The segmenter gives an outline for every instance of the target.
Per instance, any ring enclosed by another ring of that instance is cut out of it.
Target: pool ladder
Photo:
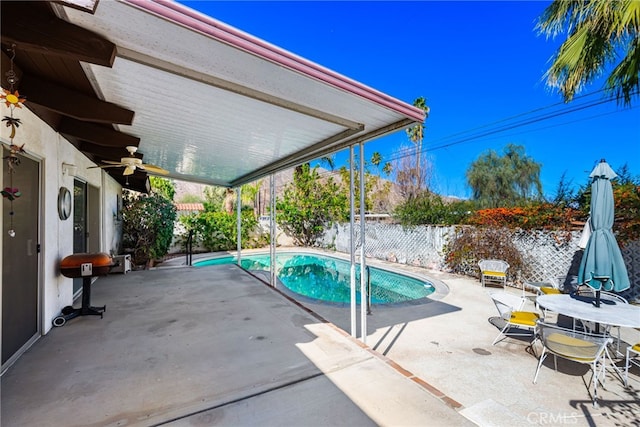
[[[366,278],[367,299],[367,315],[371,315],[372,314],[371,307],[371,288],[370,275],[370,271],[369,266],[365,266]]]

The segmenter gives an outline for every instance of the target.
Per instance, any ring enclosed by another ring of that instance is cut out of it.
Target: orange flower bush
[[[615,219],[613,229],[620,244],[623,245],[627,242],[640,239],[640,185],[631,182],[625,184],[614,186]]]
[[[514,228],[520,228],[528,230],[537,229],[555,229],[570,230],[572,226],[576,221],[585,220],[584,214],[578,210],[559,206],[549,203],[542,203],[529,206],[505,208],[482,209],[475,212],[466,220],[468,225]]]

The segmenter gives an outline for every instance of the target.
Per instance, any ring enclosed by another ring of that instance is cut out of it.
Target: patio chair
[[[623,297],[615,293],[607,291],[600,291],[600,302],[605,304],[608,302],[612,302],[618,304],[628,304],[628,301]],[[592,288],[588,286],[580,286],[576,292],[577,295],[586,296],[594,298],[596,297],[596,291]],[[621,332],[620,327],[607,325],[605,327],[605,333],[610,335],[613,328],[617,328],[617,344],[616,351],[622,356],[620,352],[620,348]],[[583,329],[589,332],[593,332],[596,328],[595,323],[581,320],[578,319]],[[575,328],[575,319],[574,321],[574,330]]]
[[[639,342],[632,346],[628,346],[626,352],[626,356],[625,371],[624,382],[625,386],[628,386],[628,373],[630,365],[633,364],[640,367],[640,360],[632,358],[633,357],[640,356],[640,342]]]
[[[523,284],[523,294],[525,289],[530,289],[534,291],[537,295],[537,296],[549,294],[558,294],[562,293],[560,286],[560,279],[552,277],[543,282],[531,282],[525,281]],[[539,309],[538,303],[536,301],[536,309]],[[548,311],[544,310],[545,318]]]
[[[549,294],[558,294],[562,293],[560,286],[560,282],[559,278],[551,277],[545,282],[539,284],[536,288],[538,295]]]
[[[496,292],[489,294],[500,314],[500,318],[506,323],[491,345],[494,345],[508,336],[532,336],[532,342],[535,341],[535,335],[533,332],[540,317],[538,313],[526,311],[521,311],[527,299],[507,292]],[[522,329],[529,330],[525,333]],[[513,332],[511,328],[517,329]]]
[[[540,369],[545,359],[549,354],[553,354],[555,370],[557,371],[557,356],[580,363],[589,365],[592,372],[592,381],[594,390],[593,395],[593,406],[597,408],[597,391],[598,383],[600,378],[604,379],[606,365],[607,351],[607,345],[611,342],[611,338],[605,336],[577,331],[560,327],[540,321],[537,326],[537,334],[543,345],[543,349],[537,366],[533,382],[535,384],[537,380]]]
[[[479,266],[482,286],[484,287],[488,284],[498,284],[504,288],[506,284],[506,273],[509,265],[506,261],[493,259],[480,260],[478,264]]]

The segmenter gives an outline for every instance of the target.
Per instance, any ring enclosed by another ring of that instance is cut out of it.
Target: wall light
[[[72,164],[62,163],[62,175],[65,176],[75,177],[77,172],[77,166]]]

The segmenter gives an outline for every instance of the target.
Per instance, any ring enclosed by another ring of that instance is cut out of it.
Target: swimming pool
[[[348,303],[350,299],[350,262],[345,260],[324,255],[303,253],[277,253],[276,259],[278,278],[285,287],[295,293],[312,299],[335,303]],[[374,267],[368,267],[371,287],[371,304],[389,304],[406,302],[425,298],[436,290],[430,282],[405,275]],[[241,265],[244,269],[268,271],[270,267],[270,254],[265,254],[242,255]],[[196,262],[192,265],[198,267],[236,263],[238,258],[230,255]],[[356,274],[357,292],[357,301],[360,301],[360,266],[358,265]]]

